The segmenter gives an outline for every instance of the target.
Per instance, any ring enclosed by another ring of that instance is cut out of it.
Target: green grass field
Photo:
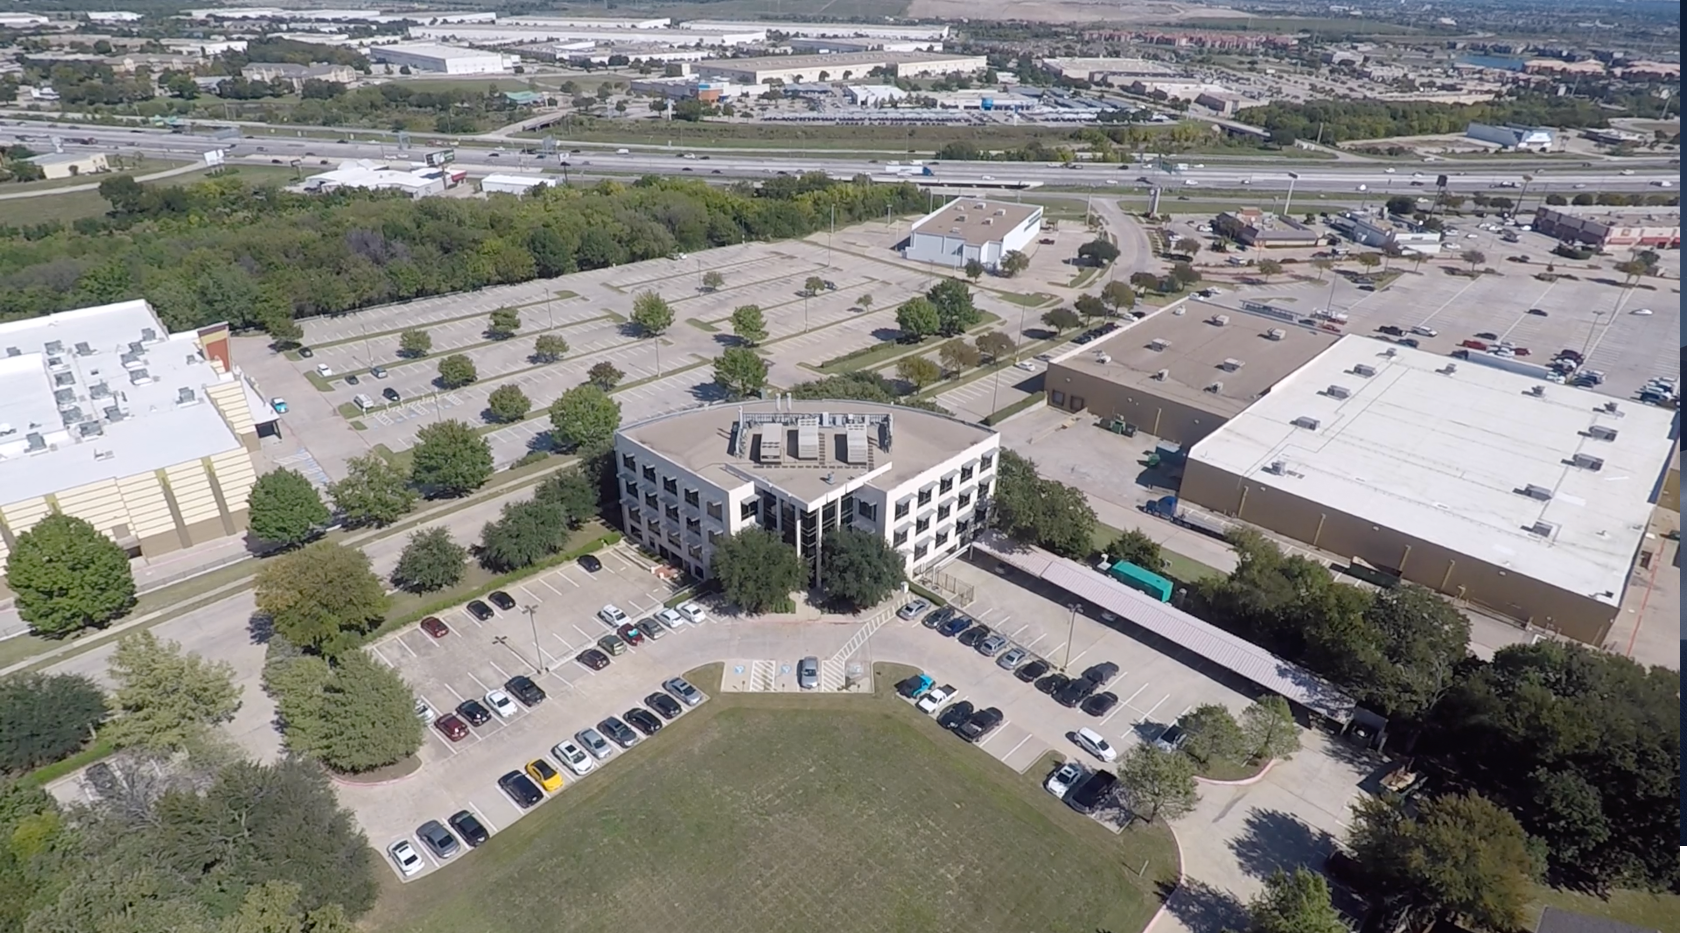
[[[1140,931],[1157,907],[1155,885],[1175,876],[1175,851],[1168,832],[1136,826],[1120,836],[1069,810],[1038,788],[1041,773],[1021,775],[943,731],[882,688],[877,696],[718,695],[649,742],[507,828],[474,853],[417,884],[401,886],[385,871],[382,901],[365,924],[378,933],[494,933],[693,930],[747,933],[964,930],[973,933],[1037,930]],[[882,686],[897,668],[876,671]]]

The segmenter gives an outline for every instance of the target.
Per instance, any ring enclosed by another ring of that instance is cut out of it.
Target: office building
[[[916,222],[903,250],[904,258],[958,268],[975,259],[988,268],[995,268],[1009,251],[1025,251],[1040,232],[1043,210],[1041,206],[958,197]]]

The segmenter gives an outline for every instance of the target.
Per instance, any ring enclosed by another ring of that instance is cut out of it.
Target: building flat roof
[[[1283,380],[1261,399],[1190,449],[1190,458],[1563,589],[1617,607],[1652,509],[1649,497],[1662,465],[1671,457],[1673,412],[1632,402],[1610,402],[1591,393],[1360,336],[1348,336]],[[1577,453],[1601,459],[1598,470],[1573,464]],[[1313,430],[1293,423],[1302,418],[1316,419]],[[1375,369],[1369,378],[1355,371],[1357,365]]]
[[[368,51],[375,55],[388,52],[397,52],[415,55],[429,56],[444,59],[468,59],[501,58],[500,53],[434,43],[414,42],[407,43],[373,46]]]
[[[1337,342],[1335,334],[1217,304],[1190,300],[1182,305],[1158,311],[1147,318],[1085,346],[1084,350],[1054,364],[1227,417],[1235,416],[1283,379]],[[1281,340],[1269,339],[1266,334],[1273,329],[1285,331]],[[1230,319],[1223,327],[1211,322],[1217,314]],[[1223,366],[1228,359],[1243,364],[1232,371]],[[1207,390],[1216,382],[1224,383],[1217,392]],[[1167,370],[1164,379],[1155,378],[1159,370]],[[1164,346],[1156,350],[1155,341],[1164,341]],[[1103,353],[1111,359],[1100,362]]]
[[[916,223],[913,228],[914,233],[930,235],[962,237],[969,245],[977,245],[998,240],[1030,218],[1042,213],[1041,206],[970,198],[956,198]]]
[[[68,153],[49,153],[35,156],[25,160],[37,165],[60,164],[74,164],[84,162],[94,158],[103,156],[103,153],[92,153],[86,152]]]
[[[818,500],[856,480],[871,475],[870,485],[887,490],[902,484],[995,434],[994,430],[945,415],[901,406],[842,400],[766,400],[741,405],[723,404],[665,414],[623,427],[618,433],[723,488],[732,489],[758,479],[808,503]],[[752,430],[738,454],[731,449],[731,437],[741,415],[780,414],[891,417],[891,450],[882,449],[878,430],[868,430],[868,457],[864,463],[843,462],[844,433],[822,428],[819,458],[800,460],[786,443],[778,463],[759,456],[755,441],[759,429]]]
[[[699,67],[712,67],[721,69],[766,71],[787,70],[805,70],[818,67],[841,73],[841,67],[854,65],[913,64],[932,62],[942,62],[983,57],[968,54],[936,52],[863,51],[805,55],[777,55],[747,58],[712,59],[697,63]]]

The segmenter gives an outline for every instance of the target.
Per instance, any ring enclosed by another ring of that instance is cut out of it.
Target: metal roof
[[[1280,658],[1265,649],[1070,560],[1060,558],[1038,548],[1017,544],[996,534],[977,540],[976,547],[1028,574],[1035,576],[1211,661],[1299,705],[1343,724],[1351,720],[1357,703],[1320,676]]]

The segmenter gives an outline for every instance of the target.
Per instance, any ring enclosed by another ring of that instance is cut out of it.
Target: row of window
[[[905,498],[896,503],[893,514],[896,520],[906,518],[913,507],[924,507],[930,504],[935,496],[945,495],[953,491],[958,484],[965,484],[971,481],[975,475],[981,476],[992,468],[994,458],[992,454],[982,456],[976,468],[970,464],[964,466],[955,474],[942,477],[938,483],[920,489],[914,497]],[[962,497],[960,505],[964,507],[971,497]]]

